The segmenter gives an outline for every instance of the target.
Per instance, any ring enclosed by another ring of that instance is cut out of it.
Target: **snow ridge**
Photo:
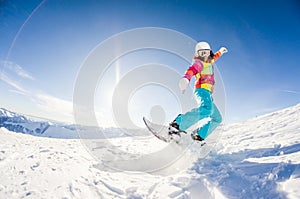
[[[16,132],[20,132],[28,134],[42,134],[49,128],[51,123],[49,122],[36,122],[24,116],[7,110],[3,108],[0,108],[0,127],[4,127],[9,130],[12,131]]]
[[[73,124],[65,124],[60,122],[48,121],[45,119],[36,120],[28,117],[8,110],[0,107],[0,128],[3,127],[9,130],[14,132],[28,134],[36,136],[55,138],[68,139],[78,139],[80,136],[86,138],[90,138],[87,136],[93,136],[91,135],[98,131],[101,131],[103,135],[102,138],[124,137],[129,136],[141,135],[145,135],[146,130],[134,129],[128,129],[108,128],[104,128],[84,126]],[[130,135],[126,135],[126,132],[130,132]],[[87,132],[86,134],[81,132]]]

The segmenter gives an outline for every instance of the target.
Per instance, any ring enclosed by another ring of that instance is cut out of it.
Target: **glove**
[[[220,52],[223,54],[228,52],[227,48],[226,47],[222,47],[219,49],[219,53]]]
[[[184,93],[189,83],[189,80],[186,78],[181,78],[179,82],[179,87],[182,93]]]

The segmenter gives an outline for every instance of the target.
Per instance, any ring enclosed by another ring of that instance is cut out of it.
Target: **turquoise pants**
[[[190,111],[180,115],[175,119],[180,129],[184,131],[202,119],[210,117],[212,119],[197,131],[198,134],[204,139],[215,130],[215,129],[222,121],[222,117],[217,107],[214,103],[212,99],[211,94],[208,90],[201,88],[197,88],[194,92],[198,101],[199,101],[199,107],[195,108]]]

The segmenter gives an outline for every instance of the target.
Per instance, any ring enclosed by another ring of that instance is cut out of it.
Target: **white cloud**
[[[300,94],[300,91],[290,90],[282,90],[280,91],[294,94]]]
[[[27,94],[30,93],[17,82],[8,77],[6,73],[2,72],[0,74],[0,79],[17,90],[20,93]]]
[[[0,72],[0,79],[6,83],[7,84],[14,88],[9,90],[10,92],[23,95],[35,103],[37,110],[33,110],[31,111],[36,112],[39,114],[52,119],[67,122],[73,122],[73,102],[58,98],[41,92],[36,92],[32,90],[23,87],[19,82],[12,79],[5,73],[4,72]]]
[[[11,61],[1,61],[1,63],[5,69],[7,69],[11,71],[19,76],[23,78],[34,80],[34,78],[30,73],[26,71],[19,65]]]
[[[73,102],[55,97],[47,94],[42,94],[41,93],[33,95],[32,99],[35,103],[36,101],[37,106],[42,110],[55,115],[55,113],[57,118],[59,113],[59,118],[64,118],[65,121],[69,121],[73,120]]]
[[[102,107],[104,108],[99,108],[96,110],[95,111],[96,118],[99,125],[106,128],[116,126],[112,112],[112,109],[106,108]]]

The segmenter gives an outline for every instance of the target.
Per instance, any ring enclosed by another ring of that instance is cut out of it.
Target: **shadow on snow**
[[[221,190],[224,195],[229,198],[287,198],[286,194],[277,188],[277,183],[286,181],[293,175],[294,178],[300,178],[300,169],[299,164],[294,164],[290,161],[277,163],[259,163],[246,161],[246,159],[251,158],[274,157],[274,159],[282,154],[291,154],[300,151],[300,143],[284,147],[278,145],[273,148],[269,148],[252,150],[247,150],[230,154],[210,154],[206,159],[202,159],[195,163],[192,169],[196,171],[197,173],[205,175],[206,178]]]

